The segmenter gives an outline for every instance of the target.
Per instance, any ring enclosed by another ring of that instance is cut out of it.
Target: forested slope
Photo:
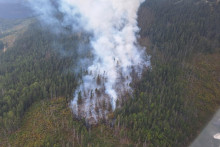
[[[59,37],[53,36],[47,29],[43,29],[34,25],[21,37],[15,42],[14,47],[0,55],[0,119],[1,127],[0,131],[5,141],[13,146],[17,145],[22,146],[26,145],[25,140],[33,140],[41,145],[57,145],[57,146],[77,144],[82,146],[93,145],[102,145],[117,146],[122,145],[155,146],[185,146],[189,145],[212,116],[220,105],[220,8],[220,4],[215,2],[209,3],[199,0],[187,0],[183,1],[171,0],[147,0],[142,6],[139,12],[139,25],[141,29],[140,36],[140,43],[147,47],[147,51],[151,55],[152,69],[148,70],[144,72],[141,80],[134,81],[131,85],[134,89],[134,93],[128,101],[124,102],[123,107],[116,110],[114,114],[111,114],[109,121],[100,122],[97,126],[89,126],[85,123],[74,119],[64,125],[52,121],[50,129],[45,129],[46,132],[36,132],[29,136],[31,128],[42,129],[40,127],[41,123],[34,125],[30,123],[38,121],[30,115],[35,115],[42,104],[42,109],[49,113],[45,114],[39,114],[43,119],[42,123],[47,125],[51,121],[44,118],[51,112],[45,106],[52,108],[63,106],[68,106],[68,103],[77,84],[77,79],[80,75],[73,74],[76,67],[77,54],[72,52],[70,56],[66,56],[66,51],[69,55],[73,48],[80,39],[79,35],[64,34]],[[55,120],[62,118],[73,117],[70,112],[66,115],[60,115],[60,111],[53,110],[49,116]],[[65,135],[65,128],[69,128],[73,131],[76,126],[75,140],[70,141]],[[53,42],[58,42],[68,50],[63,52],[58,52],[57,44]],[[54,98],[60,96],[67,98],[56,99]],[[64,137],[63,141],[59,141],[59,137]],[[22,126],[17,133],[13,132]],[[37,139],[41,133],[43,138]],[[49,139],[43,137],[46,133]],[[78,125],[71,125],[73,121]],[[68,111],[64,107],[62,110]]]
[[[72,118],[72,113],[67,104],[65,98],[59,97],[61,98],[56,98],[48,100],[41,101],[34,104],[25,116],[21,124],[21,128],[8,138],[8,143],[3,144],[3,146],[9,146],[9,145],[18,147],[29,146],[27,147],[38,146],[50,147],[52,146],[56,147],[63,146],[75,146],[77,147],[90,145],[91,146],[104,146],[108,147],[113,146],[118,146],[123,143],[119,143],[119,138],[113,134],[113,130],[109,127],[105,125],[100,125],[97,127],[86,128],[85,123],[76,119]]]
[[[133,86],[136,90],[134,99],[127,103],[123,109],[119,111],[118,116],[121,123],[125,128],[131,128],[130,137],[136,140],[140,140],[154,146],[158,145],[163,146],[187,146],[216,110],[219,106],[220,98],[220,86],[219,79],[220,73],[219,68],[220,58],[219,54],[220,50],[220,42],[219,38],[220,30],[220,21],[219,17],[220,5],[215,3],[210,5],[202,1],[154,1],[149,0],[143,4],[140,13],[139,24],[141,28],[141,43],[147,46],[149,51],[152,56],[152,70],[144,74],[143,79]]]
[[[39,100],[57,97],[61,95],[67,97],[71,97],[73,91],[73,87],[76,85],[75,81],[75,77],[72,72],[70,72],[72,65],[72,60],[75,58],[69,57],[64,58],[52,49],[53,40],[49,34],[50,33],[44,32],[47,30],[41,30],[36,26],[31,26],[22,36],[18,38],[13,47],[7,51],[0,54],[0,90],[1,88],[0,97],[0,117],[1,135],[14,130],[18,127],[23,115],[28,108],[35,102]]]

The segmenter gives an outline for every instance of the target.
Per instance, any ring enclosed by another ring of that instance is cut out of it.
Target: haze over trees
[[[4,48],[4,44],[0,39],[0,50],[3,50]]]

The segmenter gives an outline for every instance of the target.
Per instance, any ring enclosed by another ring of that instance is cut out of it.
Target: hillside
[[[55,35],[46,28],[43,27],[36,22],[32,24],[20,35],[9,49],[4,53],[0,54],[0,139],[3,146],[54,146],[138,146],[188,146],[198,135],[220,106],[220,9],[220,3],[200,0],[188,0],[184,1],[170,0],[149,0],[143,3],[139,11],[139,15],[138,22],[141,29],[139,41],[141,45],[146,47],[148,52],[151,56],[152,68],[144,71],[140,80],[135,80],[130,84],[134,90],[133,95],[125,95],[125,100],[122,106],[108,116],[109,120],[102,120],[96,125],[89,125],[83,120],[79,120],[71,113],[71,109],[68,107],[70,102],[73,98],[73,94],[83,74],[83,70],[78,70],[80,65],[76,62],[85,57],[91,58],[90,53],[82,54],[74,49],[83,43],[88,48],[88,36],[84,34],[73,34],[65,27],[61,35]]]
[[[53,146],[57,147],[62,146],[86,146],[87,144],[91,146],[117,146],[121,144],[118,139],[112,132],[111,128],[104,125],[100,125],[99,127],[95,127],[88,129],[84,126],[84,121],[78,121],[73,119],[72,114],[65,101],[65,98],[57,98],[55,99],[47,100],[35,103],[28,111],[23,119],[21,126],[9,139],[3,146],[14,146],[18,147],[31,146],[44,146],[46,147]]]
[[[30,24],[34,22],[34,19],[27,19],[9,20],[0,18],[0,54],[2,51],[4,52],[9,48],[13,47],[14,42],[18,36],[23,34],[26,30]]]

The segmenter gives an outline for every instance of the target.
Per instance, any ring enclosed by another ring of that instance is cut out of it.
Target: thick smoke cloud
[[[139,31],[137,24],[137,14],[139,7],[144,0],[61,0],[57,1],[47,0],[31,0],[30,3],[34,10],[41,15],[41,19],[45,24],[52,25],[55,32],[59,32],[60,28],[63,27],[70,26],[73,32],[73,33],[80,32],[86,32],[91,35],[90,44],[92,49],[92,53],[94,57],[93,61],[86,71],[78,88],[75,93],[71,106],[75,115],[82,117],[91,122],[97,122],[99,119],[106,118],[108,113],[113,111],[117,106],[117,104],[126,92],[131,94],[132,90],[129,86],[133,79],[135,73],[136,77],[140,77],[142,70],[150,65],[150,63],[146,56],[144,48],[138,46],[137,39],[137,35]]]

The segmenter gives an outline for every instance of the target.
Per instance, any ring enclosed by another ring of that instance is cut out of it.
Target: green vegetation
[[[65,69],[70,69],[72,61],[71,57],[64,58],[60,57],[58,53],[55,52],[50,45],[53,41],[47,39],[50,38],[49,33],[38,30],[36,26],[32,26],[27,32],[14,43],[14,47],[10,49],[5,53],[0,55],[0,90],[1,88],[0,97],[0,122],[1,130],[0,128],[1,135],[6,134],[15,130],[16,130],[23,115],[30,106],[35,102],[44,99],[52,98],[60,96],[72,97],[73,89],[76,85],[75,76],[70,72]]]
[[[205,120],[206,120],[212,117],[213,112],[214,110],[215,112],[216,108],[219,108],[220,102],[220,76],[219,78],[220,72],[220,56],[219,52],[214,54],[201,54],[194,58],[192,65],[194,66],[193,71],[193,73],[190,78],[192,87],[188,87],[189,93],[190,96],[195,98],[193,103],[196,107],[195,113],[199,121],[201,127],[203,126],[203,122],[205,123],[204,119]]]
[[[68,146],[88,146],[86,145],[95,146],[105,146],[109,147],[117,146],[120,144],[119,140],[113,133],[110,127],[103,125],[97,127],[93,127],[88,129],[85,126],[83,121],[78,121],[73,119],[71,111],[66,103],[65,98],[56,98],[58,99],[46,100],[36,103],[29,109],[28,113],[26,113],[21,125],[20,129],[13,134],[9,139],[2,144],[2,146],[9,146],[24,147],[41,146],[48,147],[55,146],[53,147]]]
[[[140,142],[149,146],[187,146],[196,136],[199,130],[201,130],[219,106],[220,102],[220,85],[219,81],[220,45],[219,39],[220,29],[220,5],[209,5],[200,1],[195,1],[191,0],[178,2],[174,0],[168,1],[162,1],[148,0],[143,5],[140,11],[139,23],[142,29],[141,34],[141,43],[145,45],[147,41],[148,50],[152,56],[152,70],[143,74],[143,79],[132,84],[135,90],[133,99],[125,103],[124,107],[116,112],[117,123],[121,126],[123,134],[135,142]],[[143,20],[142,17],[148,17]]]
[[[152,69],[144,71],[142,80],[136,80],[131,84],[134,90],[134,94],[127,100],[121,108],[116,110],[114,114],[109,115],[110,120],[99,124],[95,126],[89,126],[82,120],[76,120],[72,115],[68,105],[77,84],[76,79],[80,78],[81,73],[75,76],[72,71],[78,69],[76,63],[77,59],[82,57],[74,52],[70,54],[70,50],[72,50],[82,38],[66,33],[63,34],[58,37],[43,29],[36,26],[31,26],[24,35],[15,42],[13,48],[0,55],[0,142],[5,146],[52,146],[123,146],[187,146],[192,141],[214,113],[220,104],[220,14],[220,3],[206,3],[200,0],[188,0],[184,1],[170,0],[147,0],[142,6],[139,13],[139,24],[141,28],[141,33],[140,43],[145,46],[152,57]],[[64,52],[57,52],[59,43],[65,48]],[[56,97],[64,97],[67,99],[61,98]]]

